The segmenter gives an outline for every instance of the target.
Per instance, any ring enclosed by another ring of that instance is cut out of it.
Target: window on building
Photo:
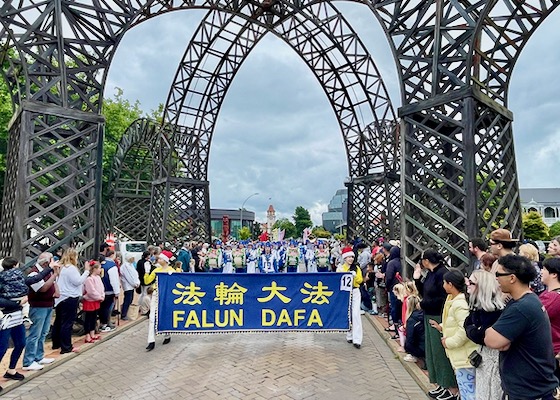
[[[528,212],[537,212],[539,211],[535,208],[532,207],[528,209]]]
[[[551,207],[546,207],[544,210],[544,217],[547,218],[555,218],[555,210]]]

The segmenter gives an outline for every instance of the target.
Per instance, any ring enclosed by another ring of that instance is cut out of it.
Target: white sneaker
[[[54,362],[56,360],[53,358],[44,358],[42,359],[37,363],[42,364],[50,364]]]
[[[36,371],[41,370],[45,367],[34,361],[33,363],[28,366],[23,366],[23,370],[30,371]]]
[[[113,331],[116,329],[108,325],[105,326],[100,328],[100,332],[104,333]]]
[[[416,362],[418,361],[417,358],[409,354],[406,354],[403,359],[405,360],[403,361],[412,362]]]
[[[360,315],[365,315],[365,311],[364,310],[360,310]]]

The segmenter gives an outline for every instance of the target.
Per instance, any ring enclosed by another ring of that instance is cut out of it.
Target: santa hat
[[[354,257],[355,255],[352,248],[350,247],[345,247],[342,251],[342,258],[345,259],[346,257],[350,257],[350,256]]]

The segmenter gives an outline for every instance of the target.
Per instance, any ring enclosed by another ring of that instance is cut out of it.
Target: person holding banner
[[[151,299],[149,318],[148,343],[146,350],[151,352],[155,347],[155,316],[157,312],[158,302],[156,275],[159,272],[173,273],[175,271],[173,267],[169,265],[169,258],[163,254],[159,254],[157,261],[157,267],[153,269],[150,273],[146,273],[144,279],[145,283],[149,285],[153,283],[153,293]],[[169,335],[166,335],[163,342],[163,345],[169,344],[171,339]]]
[[[347,343],[353,343],[355,348],[360,349],[363,337],[363,334],[360,309],[361,303],[361,299],[360,286],[363,281],[362,270],[354,263],[355,255],[351,247],[345,247],[342,251],[342,258],[344,261],[337,270],[337,272],[351,272],[353,277],[353,284],[351,302],[351,328],[346,335]]]

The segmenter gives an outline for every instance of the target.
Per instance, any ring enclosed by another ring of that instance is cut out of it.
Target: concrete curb
[[[131,321],[115,330],[115,331],[106,333],[103,340],[84,346],[82,345],[79,353],[68,353],[60,356],[54,363],[45,365],[43,369],[38,371],[26,371],[25,379],[20,381],[13,380],[0,384],[3,389],[0,393],[1,396],[43,374],[87,352],[110,339],[146,320],[147,320],[147,317],[139,317],[138,319]]]
[[[434,387],[429,381],[429,379],[425,372],[415,363],[408,362],[403,360],[405,353],[401,353],[397,352],[398,344],[392,339],[390,334],[384,330],[385,328],[377,318],[366,313],[365,317],[384,340],[395,356],[401,363],[406,371],[407,371],[416,382],[426,393]]]

